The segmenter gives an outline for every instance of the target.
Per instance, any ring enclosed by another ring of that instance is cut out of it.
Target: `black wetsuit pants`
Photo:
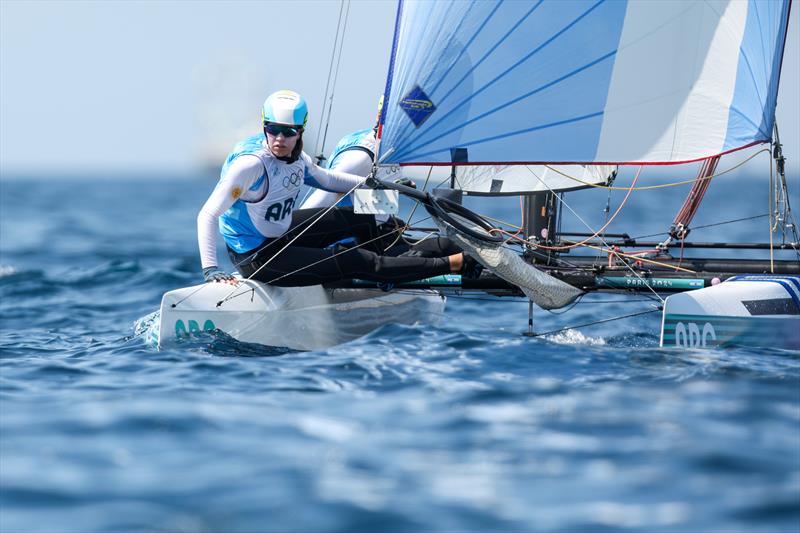
[[[325,208],[295,210],[290,228],[282,237],[268,240],[257,249],[244,253],[237,253],[228,249],[231,260],[243,276],[280,286],[302,286],[319,284],[354,278],[390,283],[399,283],[449,273],[450,267],[447,257],[430,257],[437,254],[450,255],[459,251],[440,239],[433,239],[418,250],[407,250],[408,255],[383,255],[384,249],[395,240],[397,233],[382,235],[372,215],[355,214],[352,210],[335,208],[316,220],[324,212]],[[361,247],[348,249],[331,245],[352,237]],[[302,232],[286,249],[282,249]]]

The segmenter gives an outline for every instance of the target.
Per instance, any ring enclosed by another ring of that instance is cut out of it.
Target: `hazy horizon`
[[[274,2],[241,1],[229,2],[145,2],[37,1],[0,0],[0,176],[9,179],[21,176],[190,176],[217,171],[230,148],[242,137],[259,131],[260,107],[267,94],[282,88],[293,88],[309,100],[310,118],[305,140],[307,154],[316,155],[325,88],[341,2],[330,1]],[[341,136],[372,123],[377,100],[384,87],[396,8],[394,1],[351,2],[342,59],[324,152],[329,152]],[[796,8],[791,15],[779,95],[778,120],[790,175],[800,173],[800,27]],[[733,165],[741,156],[726,158]]]

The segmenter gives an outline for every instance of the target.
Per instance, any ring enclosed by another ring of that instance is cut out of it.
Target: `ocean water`
[[[164,291],[200,282],[193,218],[214,184],[214,177],[170,178],[0,180],[0,532],[115,531],[245,532],[254,531],[800,531],[800,354],[770,349],[699,350],[683,352],[658,348],[659,313],[529,339],[519,334],[527,325],[527,304],[519,300],[450,297],[445,320],[436,326],[388,326],[344,345],[309,353],[241,344],[213,332],[160,351],[148,346],[143,335]],[[713,184],[695,224],[700,225],[766,213],[767,195],[762,178]],[[536,311],[535,328],[543,332],[655,308],[653,301],[641,295],[591,295],[564,315]],[[654,199],[632,203],[611,229],[642,235],[665,230],[682,200],[682,191],[658,190]],[[697,240],[766,241],[764,218],[696,231]],[[591,225],[601,220],[605,193],[567,195]],[[513,223],[520,217],[514,201],[485,204],[484,209]],[[584,231],[576,220],[565,217],[570,229]],[[622,195],[612,197],[612,212]]]

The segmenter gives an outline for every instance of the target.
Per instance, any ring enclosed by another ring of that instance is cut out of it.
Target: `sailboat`
[[[183,312],[196,330],[216,327],[242,340],[273,344],[268,329],[290,324],[265,318],[310,306],[324,313],[337,308],[336,320],[327,323],[332,331],[358,321],[347,313],[367,308],[372,320],[367,327],[398,320],[397,306],[407,305],[409,319],[436,321],[444,309],[443,290],[477,291],[499,296],[525,297],[529,300],[528,333],[532,335],[534,305],[548,310],[566,307],[588,292],[647,292],[662,302],[661,344],[684,349],[747,344],[800,350],[800,241],[792,213],[775,113],[791,0],[711,0],[706,2],[601,0],[488,2],[400,0],[378,133],[379,147],[371,188],[395,190],[421,204],[437,224],[438,232],[453,239],[487,268],[476,281],[449,275],[402,286],[382,295],[369,283],[354,279],[328,287],[277,288],[246,281],[234,300],[214,289],[187,288],[164,295],[159,343],[193,329],[179,324]],[[707,243],[690,241],[691,222],[724,157],[759,144],[770,146],[770,219],[768,243]],[[605,231],[635,191],[650,189],[645,170],[656,165],[699,165],[687,198],[660,242],[645,242]],[[568,231],[561,229],[561,214],[571,208],[568,192],[588,188],[626,191],[622,202],[602,227]],[[464,198],[475,195],[491,198],[513,195],[522,198],[523,226],[510,229],[466,207]],[[449,170],[446,187],[416,189],[396,184],[394,178],[418,166]],[[769,256],[763,259],[683,258],[684,249],[760,250]],[[630,187],[615,186],[619,171],[636,168]],[[247,314],[227,302],[249,300],[256,306]],[[342,339],[321,332],[311,348]]]

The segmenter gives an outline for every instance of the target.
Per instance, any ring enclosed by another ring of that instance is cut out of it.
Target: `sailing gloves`
[[[203,275],[206,282],[222,282],[235,281],[235,277],[227,273],[216,266],[211,266],[203,269]]]

